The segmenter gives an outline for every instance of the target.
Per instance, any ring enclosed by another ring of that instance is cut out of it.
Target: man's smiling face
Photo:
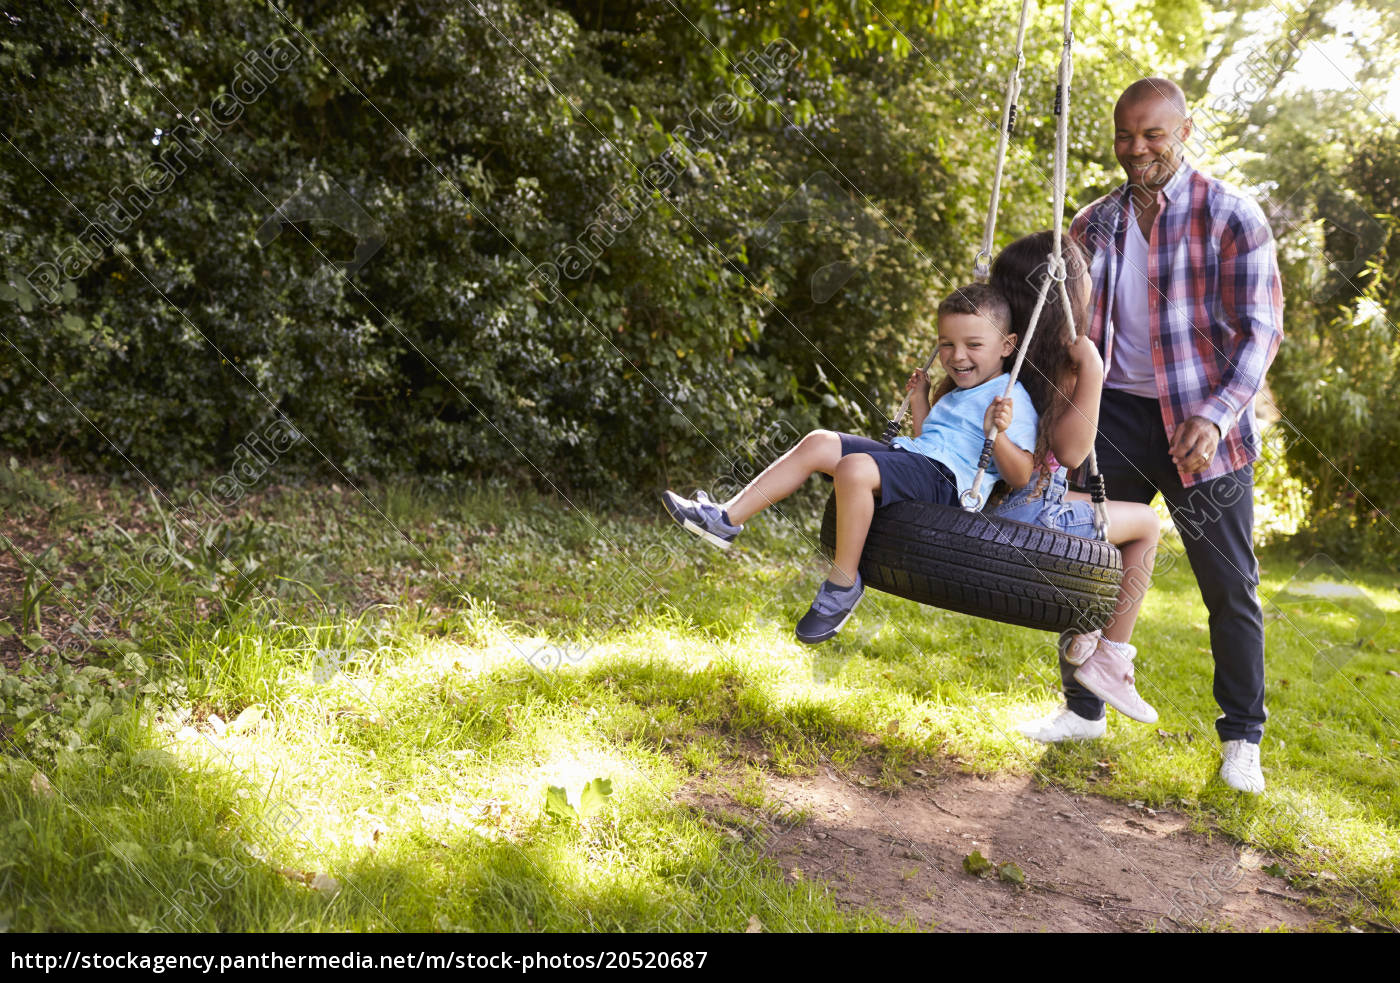
[[[1192,124],[1169,99],[1149,95],[1121,103],[1115,110],[1115,154],[1127,177],[1130,184],[1154,193],[1168,182],[1180,165],[1184,154],[1183,142],[1190,134]]]

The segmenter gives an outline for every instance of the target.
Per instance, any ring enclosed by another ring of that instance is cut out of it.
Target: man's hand
[[[1009,429],[1013,418],[1013,400],[1003,397],[998,397],[989,405],[984,417],[983,429],[985,434],[994,425],[993,436]]]
[[[1192,473],[1198,473],[1206,469],[1213,460],[1220,438],[1220,432],[1214,423],[1200,416],[1192,416],[1175,431],[1169,450],[1170,456],[1178,469]]]

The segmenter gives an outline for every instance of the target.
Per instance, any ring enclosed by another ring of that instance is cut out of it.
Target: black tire
[[[1115,606],[1123,574],[1121,553],[1114,545],[1037,526],[924,502],[904,501],[876,510],[860,563],[860,574],[866,585],[917,602],[1006,623],[1057,632],[1068,630],[1080,633],[1102,628]],[[820,535],[823,551],[831,557],[835,541],[835,495],[828,499]]]

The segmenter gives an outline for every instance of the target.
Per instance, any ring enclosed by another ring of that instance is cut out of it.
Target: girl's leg
[[[859,562],[874,514],[874,498],[881,488],[879,468],[870,454],[856,453],[840,458],[834,473],[837,527],[834,560],[828,579],[833,583],[843,587],[854,584]]]
[[[842,459],[840,437],[832,431],[818,430],[809,433],[796,445],[774,462],[723,506],[733,524],[742,525],[759,512],[792,494],[815,472],[834,474]]]
[[[1113,614],[1103,629],[1103,636],[1118,643],[1129,643],[1143,601],[1151,583],[1151,575],[1160,533],[1160,519],[1151,507],[1138,503],[1109,501],[1107,505],[1109,520],[1109,540],[1120,547],[1124,566],[1123,580]]]

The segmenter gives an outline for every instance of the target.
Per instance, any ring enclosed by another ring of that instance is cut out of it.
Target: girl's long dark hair
[[[1044,473],[1051,434],[1067,407],[1073,390],[1075,369],[1069,354],[1069,325],[1057,286],[1052,283],[1027,350],[1019,381],[1024,384],[1039,415],[1034,466]],[[1053,231],[1047,230],[1024,236],[1005,247],[993,261],[989,282],[1002,293],[1011,307],[1012,329],[1018,336],[1018,345],[1025,345],[1026,334],[1053,247]],[[1088,303],[1077,304],[1078,297],[1087,298],[1088,266],[1082,249],[1066,236],[1062,238],[1061,252],[1067,271],[1066,287],[1074,307],[1074,323],[1078,335],[1088,331]]]

